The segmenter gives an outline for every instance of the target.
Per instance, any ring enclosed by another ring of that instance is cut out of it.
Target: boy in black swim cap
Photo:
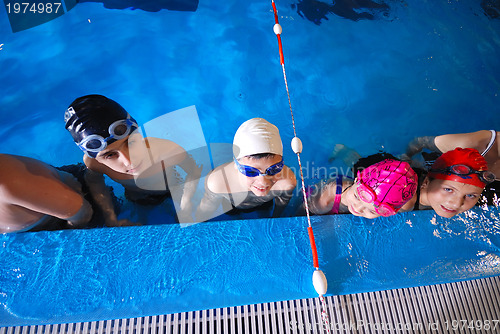
[[[200,171],[192,157],[179,145],[169,140],[157,138],[144,138],[139,132],[137,123],[123,107],[116,102],[102,95],[88,95],[76,99],[65,112],[66,129],[70,132],[76,144],[85,154],[83,158],[85,164],[91,172],[88,177],[101,178],[104,173],[115,181],[123,185],[128,199],[139,203],[152,205],[161,203],[165,198],[170,196],[170,188],[165,179],[179,187],[180,180],[173,166],[179,166],[187,173],[180,201],[180,210],[177,214],[179,219],[188,221],[191,211],[191,201],[200,175]],[[106,200],[106,208],[110,211],[110,201]]]
[[[76,99],[65,112],[65,128],[69,131],[78,147],[88,156],[92,158],[96,158],[99,152],[103,150],[110,144],[118,140],[125,138],[138,128],[137,122],[116,102],[101,95],[88,95]]]

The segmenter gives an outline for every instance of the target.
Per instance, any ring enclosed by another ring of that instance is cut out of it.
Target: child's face
[[[102,151],[97,155],[96,159],[97,161],[118,172],[131,175],[138,175],[148,167],[150,166],[149,159],[147,156],[147,150],[142,137],[138,132],[126,137],[126,138],[116,141],[110,144]]]
[[[253,192],[257,196],[266,196],[270,191],[272,187],[282,176],[282,170],[276,174],[271,176],[267,175],[261,175],[254,177],[248,177],[238,172],[238,173],[249,191]],[[282,159],[281,155],[277,155],[267,158],[257,159],[245,157],[239,159],[238,161],[241,165],[245,165],[253,167],[258,169],[263,174],[266,170],[266,169],[275,164],[279,163]]]
[[[357,187],[358,189],[358,184],[356,181],[350,188],[346,190],[342,196],[343,202],[348,208],[349,212],[354,215],[364,217],[369,219],[373,219],[381,216],[375,211],[375,207],[373,203],[367,203],[361,200],[358,194]]]
[[[427,203],[426,204],[431,206],[439,216],[449,218],[466,211],[472,208],[477,202],[483,189],[476,186],[455,181],[435,179],[431,181],[427,178],[422,185],[422,191],[425,191],[427,195]]]

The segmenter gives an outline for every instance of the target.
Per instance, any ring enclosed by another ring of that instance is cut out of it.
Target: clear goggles
[[[493,182],[497,176],[490,171],[477,171],[466,165],[460,164],[452,165],[444,169],[431,169],[430,172],[437,173],[443,173],[452,174],[460,176],[466,176],[472,174],[477,174],[481,181],[487,184]]]
[[[359,197],[363,202],[368,203],[373,203],[375,208],[375,212],[380,215],[386,217],[395,215],[398,211],[388,204],[378,201],[376,193],[369,187],[364,184],[359,180],[357,183],[357,192]]]
[[[110,135],[109,137],[105,138],[99,135],[94,134],[86,137],[81,141],[77,144],[83,151],[97,153],[103,150],[107,147],[108,141],[112,140],[120,140],[127,137],[134,130],[138,128],[138,125],[131,118],[128,114],[127,119],[115,121],[109,126],[108,131]]]
[[[264,173],[261,173],[257,168],[250,166],[245,165],[241,165],[237,160],[238,159],[234,159],[234,161],[239,172],[248,177],[266,176],[272,176],[277,174],[282,171],[282,170],[284,166],[283,160],[267,168]]]

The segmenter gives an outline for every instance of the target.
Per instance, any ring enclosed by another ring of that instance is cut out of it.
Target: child
[[[70,174],[59,170],[45,163],[31,158],[5,154],[0,154],[0,233],[19,232],[31,230],[51,230],[69,228],[84,228],[91,218],[93,213],[91,205],[83,197],[80,183]]]
[[[408,163],[391,159],[386,159],[368,167],[362,171],[358,171],[356,179],[352,180],[341,175],[308,189],[308,204],[310,212],[316,214],[326,214],[349,213],[371,219],[383,216],[387,217],[396,214],[415,194],[417,187],[417,176]]]
[[[87,175],[88,184],[99,189],[93,192],[101,194],[98,201],[110,219],[116,221],[116,218],[109,195],[104,186],[103,173],[113,180],[123,185],[125,189],[125,196],[130,200],[141,204],[152,205],[161,203],[165,198],[170,196],[170,189],[173,185],[178,186],[181,181],[173,166],[179,166],[187,173],[180,203],[181,211],[176,213],[188,221],[191,214],[191,200],[196,188],[200,173],[198,166],[182,147],[171,141],[157,138],[143,138],[136,130],[138,126],[136,121],[117,102],[100,95],[88,95],[76,99],[65,112],[65,128],[69,131],[78,147],[85,153],[83,160],[85,164],[90,171]]]
[[[495,180],[495,175],[488,170],[488,166],[485,159],[477,150],[469,148],[457,148],[441,155],[434,163],[430,169],[428,174],[423,181],[417,194],[407,205],[407,208],[424,209],[434,209],[439,216],[449,218],[466,211],[472,208],[478,201],[483,190],[487,184]]]
[[[478,150],[485,159],[488,165],[488,169],[497,176],[500,176],[500,145],[497,139],[499,132],[492,130],[482,130],[477,132],[457,134],[448,134],[437,136],[428,136],[415,138],[407,147],[406,155],[410,158],[425,148],[435,152],[441,153],[453,150],[458,147],[465,148],[472,148]]]
[[[297,183],[294,172],[283,163],[283,148],[278,128],[264,119],[260,118],[254,118],[245,122],[238,128],[233,141],[233,150],[234,160],[216,168],[207,176],[205,186],[205,194],[200,203],[197,213],[197,221],[203,221],[213,218],[213,213],[222,205],[225,212],[231,211],[234,213],[239,211],[263,209],[272,205],[274,200],[274,209],[271,217],[279,217],[290,200]]]

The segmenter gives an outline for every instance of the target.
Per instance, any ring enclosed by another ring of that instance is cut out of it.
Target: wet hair
[[[400,161],[401,160],[397,158],[392,155],[392,154],[384,152],[378,152],[378,153],[365,157],[359,159],[354,165],[352,169],[354,177],[355,176],[356,176],[358,172],[358,171],[362,171],[364,169],[377,163],[388,159]]]

